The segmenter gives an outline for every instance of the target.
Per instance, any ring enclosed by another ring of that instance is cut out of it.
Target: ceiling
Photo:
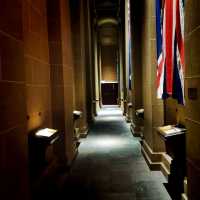
[[[118,19],[120,12],[120,0],[94,0],[94,10],[96,14],[96,17],[99,18],[114,18]]]
[[[118,22],[120,18],[120,10],[122,1],[120,0],[95,0],[93,1],[94,9],[94,15],[97,20],[97,24],[99,24],[98,28],[99,38],[100,43],[104,46],[109,45],[116,45],[117,43],[117,38]]]

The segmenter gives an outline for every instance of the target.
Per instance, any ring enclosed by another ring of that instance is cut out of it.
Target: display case
[[[33,177],[40,174],[47,166],[48,165],[47,154],[48,149],[59,139],[59,134],[58,130],[46,128],[42,129],[40,129],[32,132],[32,133],[29,134],[29,159],[30,173],[32,177]]]
[[[159,126],[158,131],[164,141],[165,141],[166,151],[169,156],[171,156],[172,160],[170,167],[170,175],[169,173],[167,188],[173,200],[181,200],[181,195],[184,191],[184,178],[186,175],[186,130],[184,126],[179,124],[180,125],[172,125],[160,127]]]
[[[144,109],[142,107],[141,109],[137,109],[136,112],[136,116],[141,119],[144,119]]]

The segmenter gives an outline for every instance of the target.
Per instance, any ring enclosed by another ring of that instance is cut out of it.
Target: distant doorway
[[[118,103],[118,82],[105,82],[101,83],[102,101],[102,104],[105,105],[117,105]]]

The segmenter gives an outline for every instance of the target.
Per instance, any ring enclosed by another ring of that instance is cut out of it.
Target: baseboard
[[[88,134],[89,130],[88,128],[81,130],[80,133],[80,138],[86,138]]]
[[[136,127],[132,122],[130,128],[130,129],[134,137],[142,137],[142,131],[138,131],[137,132]]]
[[[78,147],[77,146],[73,147],[75,148],[73,154],[72,158],[69,160],[68,160],[67,164],[69,167],[70,169],[71,167],[75,161],[77,157],[79,152],[78,151]]]
[[[184,194],[186,193],[182,194],[182,200],[188,200],[188,198],[186,194]]]
[[[161,168],[161,162],[158,162],[152,161],[148,154],[144,149],[142,146],[142,153],[150,169],[154,171],[159,171]]]
[[[166,158],[166,154],[163,152],[153,152],[153,151],[150,147],[146,142],[144,139],[142,142],[142,153],[149,167],[152,171],[161,171],[166,178],[167,180],[170,173],[170,160]]]
[[[187,178],[185,178],[184,183],[184,192],[187,196],[188,193],[187,184]]]
[[[172,160],[172,158],[168,155],[169,154],[163,153],[162,157],[162,161],[168,170],[169,171],[170,171],[170,167]]]
[[[188,200],[188,198],[187,193],[188,195],[187,188],[187,177],[184,181],[184,193],[182,195],[182,200]]]
[[[126,113],[125,118],[126,118],[126,122],[129,123],[131,123],[132,120],[128,113]]]

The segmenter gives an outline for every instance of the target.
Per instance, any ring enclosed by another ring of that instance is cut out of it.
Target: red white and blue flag
[[[178,103],[184,104],[184,64],[184,13],[183,15],[184,9],[184,4],[183,0],[156,0],[156,21],[157,43],[157,83],[156,81],[157,89],[157,97],[164,99],[168,97],[172,97],[178,100]]]
[[[162,4],[162,0],[156,0],[156,24],[157,42],[157,78],[156,82],[157,92],[157,96],[160,100],[163,96],[164,90],[164,63],[163,46],[162,28],[163,26],[163,13]]]
[[[132,86],[131,88],[132,84],[131,86],[132,82],[131,80],[132,78],[132,45],[131,30],[131,15],[130,4],[130,0],[128,0],[128,89],[131,90]]]

